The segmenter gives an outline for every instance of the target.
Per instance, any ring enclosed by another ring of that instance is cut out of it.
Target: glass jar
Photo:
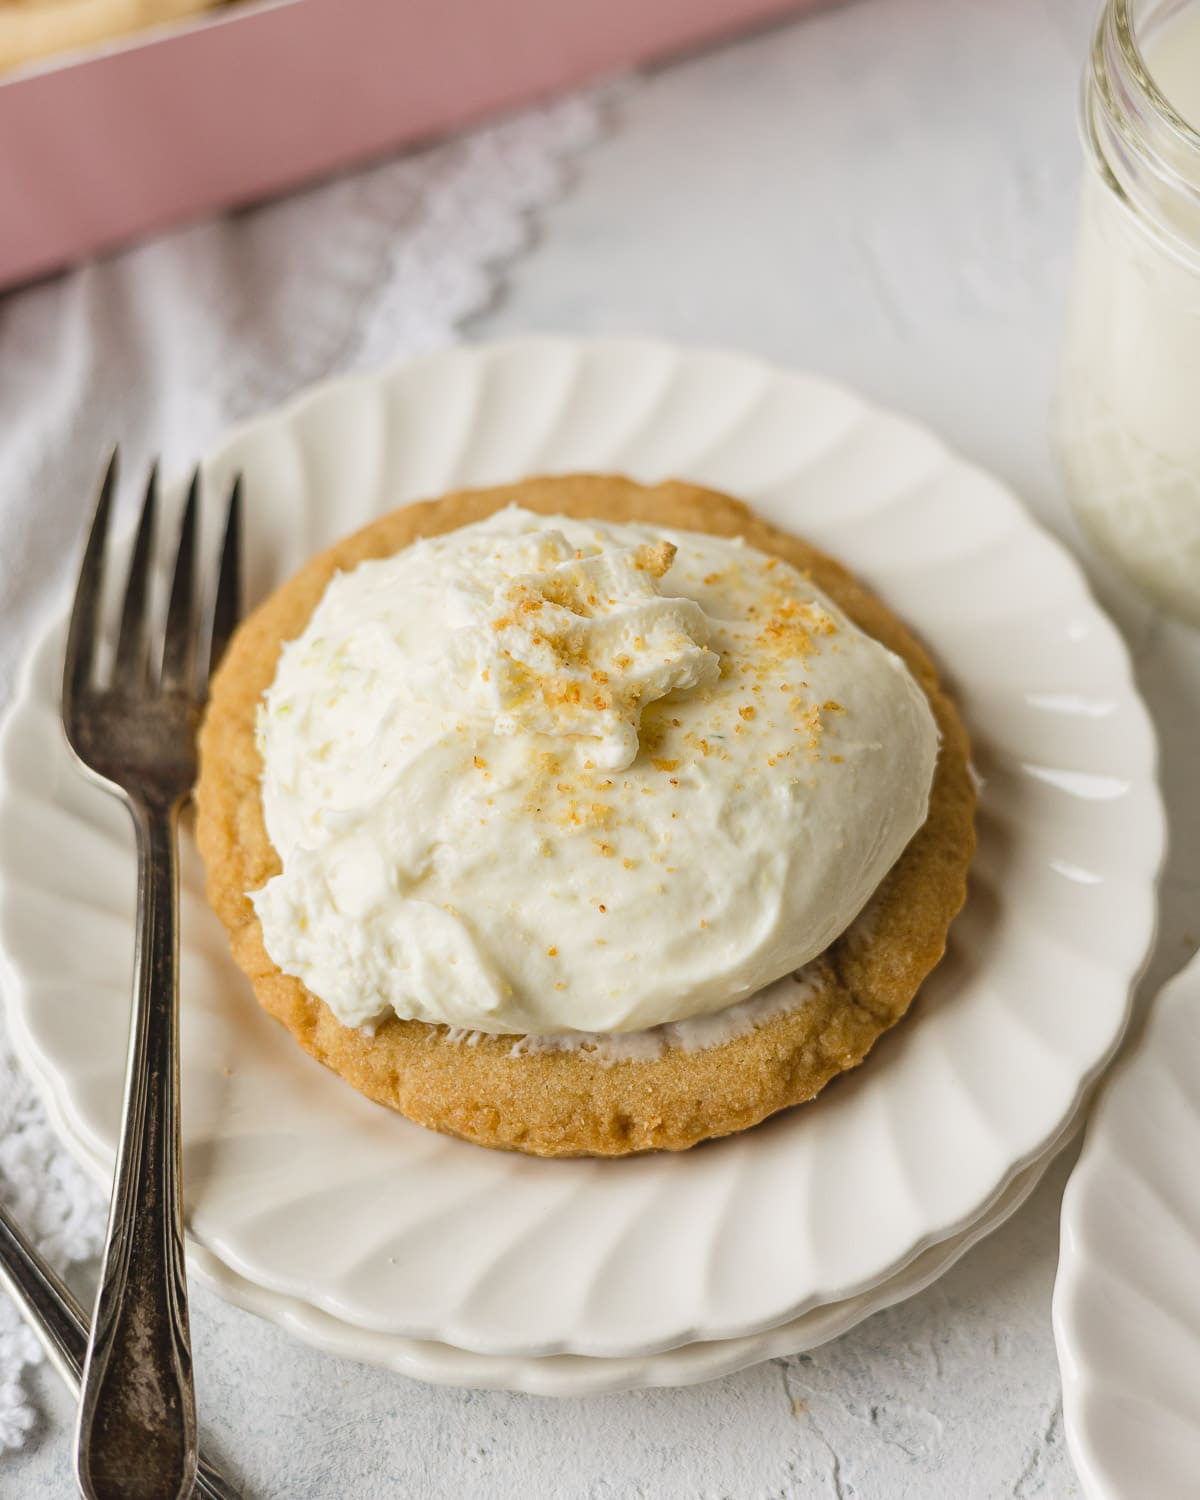
[[[1077,251],[1057,405],[1057,439],[1077,515],[1098,545],[1167,608],[1200,625],[1200,130],[1200,0],[1108,0],[1097,30],[1084,81],[1081,121],[1087,158]]]

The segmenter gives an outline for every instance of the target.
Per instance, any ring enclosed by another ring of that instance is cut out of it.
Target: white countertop
[[[1048,417],[1079,170],[1074,117],[1077,80],[1094,8],[1091,0],[864,0],[673,65],[614,101],[612,135],[577,161],[572,189],[541,221],[537,246],[514,265],[497,306],[470,329],[473,337],[534,330],[651,332],[695,343],[741,348],[834,375],[939,429],[954,446],[1009,481],[1049,527],[1078,545],[1049,452]],[[1058,1206],[1069,1162],[1060,1161],[1018,1215],[929,1290],[823,1349],[694,1389],[565,1401],[433,1388],[317,1354],[200,1291],[193,1300],[200,1410],[211,1449],[254,1500],[442,1496],[771,1500],[793,1496],[853,1500],[1060,1500],[1081,1493],[1065,1449],[1049,1308],[1057,1250]],[[1200,938],[1200,804],[1186,774],[1200,724],[1200,637],[1164,622],[1105,577],[1095,580],[1133,645],[1141,683],[1160,726],[1173,841],[1152,983],[1178,968]],[[0,1497],[68,1496],[68,1401],[45,1369],[36,1377],[46,1422],[26,1452],[0,1463]]]

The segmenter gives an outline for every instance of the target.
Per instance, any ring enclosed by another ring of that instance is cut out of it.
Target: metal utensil
[[[138,852],[138,916],[134,991],[121,1132],[101,1278],[83,1373],[76,1457],[79,1486],[89,1500],[180,1500],[191,1491],[198,1461],[181,1218],[178,1044],[178,883],[176,824],[195,777],[195,740],[211,667],[218,661],[238,616],[240,480],[233,485],[213,597],[209,649],[202,650],[197,591],[196,547],[199,470],[192,479],[182,523],[162,638],[150,626],[149,588],[158,502],[157,467],[151,472],[130,561],[112,672],[103,686],[97,680],[97,653],[106,541],[117,472],[115,450],[104,478],[82,563],[69,629],[63,680],[62,716],[68,742],[81,766],[106,789],[122,798],[133,816]]]
[[[78,1397],[88,1338],[87,1316],[75,1297],[37,1251],[7,1210],[0,1204],[0,1284],[9,1292],[72,1392]],[[206,1500],[240,1500],[237,1493],[214,1466],[200,1457],[194,1495]]]

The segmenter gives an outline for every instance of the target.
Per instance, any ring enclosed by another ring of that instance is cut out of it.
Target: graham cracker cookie
[[[290,1030],[301,1046],[363,1093],[422,1125],[484,1145],[546,1156],[615,1156],[655,1149],[678,1150],[743,1129],[816,1095],[833,1076],[862,1062],[875,1040],[905,1014],[922,982],[943,955],[949,925],[963,903],[974,838],[975,789],[968,769],[968,735],[929,658],[908,630],[837,562],[761,519],[729,496],[677,481],[646,487],[620,477],[586,475],[528,480],[508,487],[462,492],[399,509],[319,554],[244,620],[216,675],[201,735],[196,834],[207,871],[209,900],[229,932],[234,958],[251,980],[260,1005]],[[522,1048],[512,1036],[475,1035],[467,1039],[445,1027],[392,1017],[370,1034],[344,1026],[299,980],[281,972],[266,953],[250,893],[281,870],[263,823],[255,720],[258,703],[273,679],[281,646],[301,633],[334,572],[395,553],[417,539],[471,524],[512,503],[537,512],[735,535],[805,572],[857,625],[903,658],[929,699],[942,738],[927,819],[871,900],[871,922],[853,927],[805,970],[814,990],[808,1001],[701,1051],[668,1045],[658,1056],[611,1057],[595,1050]]]

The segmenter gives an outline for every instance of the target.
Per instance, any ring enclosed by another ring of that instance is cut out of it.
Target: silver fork
[[[190,1493],[197,1470],[197,1443],[181,1214],[178,1040],[178,917],[177,818],[195,778],[195,738],[211,668],[219,659],[238,616],[240,480],[231,491],[214,599],[208,652],[200,650],[196,591],[196,537],[200,471],[194,474],[183,516],[164,630],[152,660],[148,601],[158,497],[157,467],[151,472],[128,572],[110,681],[97,683],[96,659],[106,542],[117,473],[116,451],[106,471],[85,551],[68,634],[61,712],[69,745],[85,771],[128,805],[134,821],[138,858],[138,915],[134,988],[120,1140],[101,1276],[83,1373],[76,1450],[76,1477],[88,1500],[175,1500]]]

